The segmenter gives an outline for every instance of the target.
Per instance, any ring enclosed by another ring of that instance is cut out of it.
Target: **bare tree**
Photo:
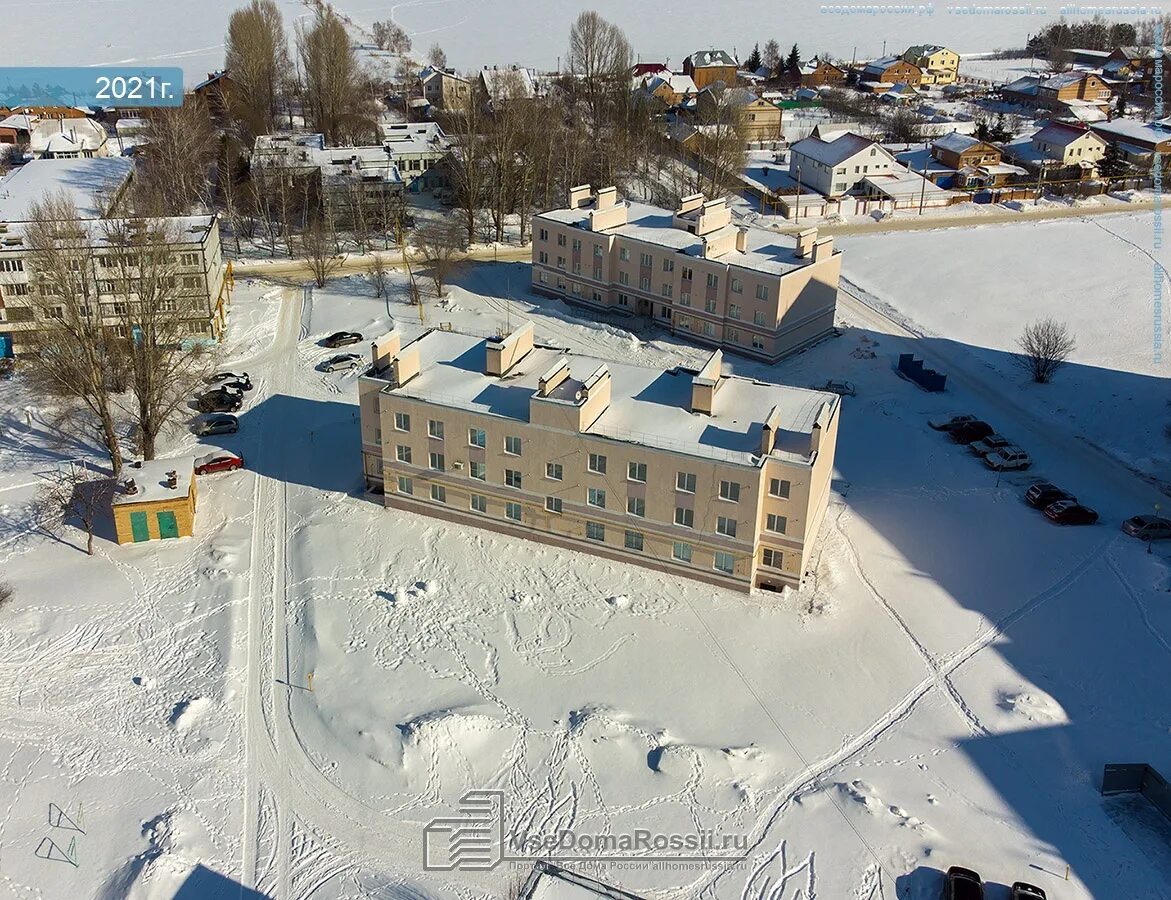
[[[302,80],[304,112],[309,123],[324,135],[327,143],[334,144],[370,138],[376,132],[375,119],[364,84],[365,79],[344,24],[331,7],[323,6],[318,9],[311,26],[298,22],[296,32],[296,45]]]
[[[392,20],[374,21],[371,30],[376,46],[385,51],[400,54],[408,53],[411,49],[411,41],[405,30]]]
[[[737,191],[740,184],[740,174],[744,169],[746,157],[746,146],[743,107],[737,100],[734,90],[715,84],[705,96],[709,98],[703,104],[698,117],[698,132],[692,142],[697,178],[694,188],[712,198]]]
[[[893,142],[912,143],[922,139],[923,129],[926,120],[920,115],[907,107],[897,107],[885,118],[885,126],[887,135]]]
[[[331,221],[326,217],[314,217],[302,231],[300,242],[303,255],[318,287],[324,287],[328,279],[342,265],[343,257],[336,252],[336,232]]]
[[[780,47],[778,43],[775,39],[769,39],[765,44],[762,51],[762,64],[768,69],[769,77],[775,75],[780,66],[782,60]]]
[[[468,243],[474,240],[477,217],[487,196],[490,171],[483,133],[484,122],[482,96],[473,96],[462,110],[455,111],[446,117],[445,129],[452,140],[452,149],[448,159],[449,175],[456,205],[462,213]]]
[[[225,48],[225,65],[231,80],[231,88],[227,95],[229,109],[245,141],[250,142],[255,136],[272,132],[279,110],[284,77],[289,67],[288,48],[283,21],[276,0],[252,0],[247,6],[237,10],[230,16]]]
[[[629,95],[629,76],[633,55],[630,44],[622,30],[593,11],[585,11],[580,14],[570,28],[567,61],[568,70],[583,94],[590,111],[591,130],[596,138],[604,125],[607,100]]]
[[[438,43],[433,43],[429,49],[427,55],[427,60],[430,65],[438,69],[446,69],[447,65],[447,57],[445,52]]]
[[[24,355],[22,368],[38,391],[63,401],[82,412],[92,425],[95,436],[108,455],[115,475],[122,467],[122,454],[117,433],[113,395],[120,382],[118,340],[114,330],[103,323],[95,248],[96,238],[91,223],[83,222],[73,202],[65,193],[52,194],[31,204],[23,238],[29,250],[28,265],[35,276],[36,288],[29,296],[34,329],[29,335],[30,351]]]
[[[207,282],[202,270],[197,274],[183,274],[175,249],[181,237],[167,219],[141,218],[103,221],[102,229],[107,251],[103,259],[103,275],[112,289],[114,313],[120,321],[118,349],[129,389],[124,404],[136,428],[140,455],[146,460],[155,459],[157,438],[174,420],[211,363],[208,349],[196,336],[201,333],[207,317]]]
[[[458,223],[446,218],[437,220],[428,220],[415,229],[411,241],[430,270],[437,296],[442,296],[445,284],[452,271],[465,254],[467,246],[462,229]]]
[[[1036,383],[1048,383],[1063,365],[1076,347],[1075,340],[1067,325],[1052,318],[1048,318],[1028,324],[1017,341],[1020,352],[1016,358],[1019,365],[1026,370]]]
[[[83,464],[71,463],[47,474],[34,502],[36,516],[42,529],[54,534],[70,523],[76,523],[85,533],[87,538],[86,551],[91,557],[94,553],[94,539],[96,526],[102,517],[110,512],[116,480],[93,471]]]
[[[368,273],[375,297],[380,299],[388,296],[389,282],[389,268],[383,254],[375,252],[368,266]]]
[[[210,176],[217,155],[217,138],[204,104],[197,96],[189,95],[181,107],[161,108],[149,111],[139,175],[134,182],[137,205],[159,215],[186,216],[197,208],[204,211],[211,209]]]
[[[230,135],[224,135],[221,140],[216,160],[216,184],[219,203],[231,229],[237,255],[241,252],[240,238],[245,229],[243,205],[241,195],[241,180],[244,166],[238,144]]]

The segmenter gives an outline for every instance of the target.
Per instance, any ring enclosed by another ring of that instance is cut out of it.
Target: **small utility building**
[[[127,467],[111,502],[118,544],[192,536],[196,506],[196,491],[194,475],[194,457],[175,458],[146,461]]]

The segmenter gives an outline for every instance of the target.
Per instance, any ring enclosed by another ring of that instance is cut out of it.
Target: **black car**
[[[251,380],[232,380],[219,383],[217,389],[241,393],[252,390],[253,386]]]
[[[931,428],[941,431],[950,431],[962,425],[976,420],[976,416],[969,414],[957,414],[941,419],[929,420],[928,424]]]
[[[1046,894],[1044,890],[1034,885],[1022,882],[1016,882],[1012,885],[1011,892],[1011,900],[1046,900]]]
[[[983,900],[984,895],[982,879],[975,871],[958,866],[952,866],[947,870],[945,883],[944,900]]]
[[[251,384],[249,374],[245,372],[243,373],[237,373],[226,371],[221,371],[208,376],[204,378],[204,382],[211,385],[221,382],[236,381],[242,381]]]
[[[198,409],[205,413],[232,413],[237,411],[241,408],[242,402],[240,395],[215,392],[210,392],[197,398],[196,403]]]
[[[254,388],[248,373],[238,374],[224,372],[207,379],[207,383],[211,385],[215,388],[229,388],[240,391],[250,391]]]
[[[1055,503],[1062,501],[1076,501],[1076,497],[1068,492],[1049,482],[1036,481],[1026,491],[1024,498],[1028,505],[1042,510]]]
[[[360,333],[344,332],[337,332],[329,336],[322,340],[321,345],[328,348],[338,348],[358,343],[362,341],[363,337]]]
[[[215,414],[208,416],[197,423],[195,430],[199,436],[204,436],[222,434],[235,434],[239,428],[239,423],[236,416],[229,414]]]
[[[1072,500],[1062,500],[1047,506],[1044,510],[1044,515],[1051,521],[1057,524],[1070,525],[1090,525],[1098,522],[1098,514],[1093,510]]]
[[[961,424],[947,433],[955,443],[966,444],[986,438],[994,433],[993,427],[987,423],[979,420]]]

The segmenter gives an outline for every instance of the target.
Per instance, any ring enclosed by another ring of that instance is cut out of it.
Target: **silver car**
[[[361,354],[350,353],[336,355],[324,361],[319,367],[321,371],[328,372],[350,371],[358,367],[363,359]]]

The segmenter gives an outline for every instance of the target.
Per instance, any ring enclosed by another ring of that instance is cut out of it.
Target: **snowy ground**
[[[736,372],[805,386],[848,377],[859,391],[845,402],[833,497],[810,585],[799,594],[742,597],[590,557],[383,509],[360,497],[354,379],[314,372],[320,336],[343,327],[374,335],[394,320],[409,334],[444,323],[484,333],[531,316],[539,339],[647,365],[691,364],[707,355],[662,333],[591,321],[564,305],[528,295],[528,266],[480,264],[464,271],[448,302],[417,309],[372,298],[361,277],[339,280],[302,308],[302,289],[243,284],[237,293],[225,362],[250,372],[258,387],[229,446],[245,453],[248,470],[203,479],[195,539],[126,549],[101,540],[96,560],[79,553],[76,532],[56,540],[30,531],[25,506],[39,470],[89,450],[55,441],[43,409],[26,428],[20,384],[5,387],[0,443],[0,570],[17,597],[1,614],[0,767],[0,882],[7,897],[240,897],[231,880],[278,898],[502,896],[516,873],[423,873],[421,828],[471,787],[503,790],[510,822],[614,834],[638,827],[748,836],[744,864],[680,869],[611,865],[603,877],[653,896],[772,900],[936,898],[940,869],[964,863],[994,882],[1035,881],[1063,900],[1167,897],[1168,854],[1148,856],[1106,812],[1095,788],[1104,762],[1145,759],[1169,769],[1171,630],[1165,548],[1149,556],[1116,529],[1119,522],[1159,497],[1121,465],[1072,443],[1073,432],[1112,436],[1115,424],[1059,419],[1026,433],[1039,470],[1080,492],[1103,514],[1098,528],[1055,529],[1019,501],[1026,475],[996,476],[924,424],[927,417],[960,408],[1017,420],[1013,385],[983,352],[1003,339],[1004,319],[978,309],[980,297],[1003,301],[1010,265],[997,265],[999,294],[963,284],[980,230],[916,236],[944,275],[917,294],[899,235],[851,240],[846,272],[877,311],[844,294],[839,318],[845,334],[774,368],[731,359]],[[955,332],[944,352],[964,369],[947,396],[925,395],[891,372],[897,353],[926,347],[883,314]],[[1089,333],[1078,318],[1087,364],[1135,368],[1121,329]],[[1085,246],[1058,276],[1014,257],[1022,278],[1091,278]],[[968,314],[931,309],[943,287]],[[1117,311],[1127,291],[1094,302]],[[195,442],[173,435],[175,454]]]

